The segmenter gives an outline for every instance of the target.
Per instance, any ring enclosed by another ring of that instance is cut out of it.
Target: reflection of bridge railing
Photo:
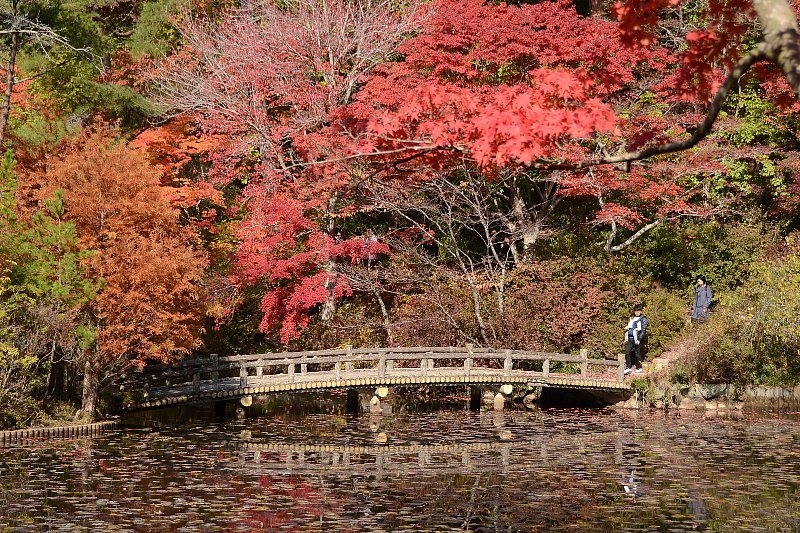
[[[351,474],[379,475],[397,473],[407,473],[420,470],[503,471],[510,466],[512,445],[505,443],[481,443],[454,445],[359,446],[266,444],[266,443],[244,443],[239,450],[238,469],[253,473],[298,474],[323,473],[327,475]]]
[[[609,461],[619,464],[623,464],[622,445],[624,439],[630,439],[624,434],[591,433],[573,434],[552,433],[536,441],[514,441],[513,428],[499,427],[500,441],[469,443],[395,445],[389,444],[357,445],[276,443],[249,439],[232,446],[239,452],[231,466],[242,473],[287,475],[285,474],[348,476],[356,474],[377,476],[420,472],[443,471],[466,473],[506,472],[520,468],[530,468],[531,461],[549,465],[575,462],[575,454],[601,454],[609,457]]]
[[[590,359],[585,349],[578,355],[467,347],[367,348],[317,351],[244,355],[188,360],[173,366],[153,365],[132,376],[131,384],[140,383],[146,398],[138,407],[148,407],[195,401],[227,398],[263,393],[380,385],[514,383],[532,382],[539,385],[596,389],[616,389],[627,388],[624,383],[624,360]],[[608,368],[615,368],[615,380],[602,377]],[[599,377],[589,372],[590,365],[603,367]],[[556,364],[560,367],[558,375],[553,371]]]

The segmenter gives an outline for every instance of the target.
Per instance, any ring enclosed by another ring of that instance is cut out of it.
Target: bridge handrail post
[[[505,375],[511,375],[513,368],[513,361],[510,349],[505,350],[504,371]]]
[[[588,349],[583,348],[585,349],[581,349],[579,353],[582,360],[581,365],[581,377],[586,379],[588,371]]]
[[[547,378],[548,376],[549,378],[550,368],[550,358],[546,358],[543,363],[542,371],[543,377]]]
[[[216,383],[219,379],[219,374],[218,370],[219,364],[218,358],[220,357],[215,353],[210,356],[212,364],[211,379],[212,383]]]
[[[466,343],[466,350],[468,355],[464,362],[464,368],[467,376],[471,376],[471,370],[473,362],[473,351],[474,347],[472,343]]]
[[[247,372],[246,361],[242,360],[240,363],[240,388],[245,388],[248,384],[248,376]]]
[[[624,353],[619,353],[617,356],[618,365],[617,368],[617,380],[620,382],[624,382],[625,376],[624,372],[625,368],[625,357]]]
[[[353,346],[349,343],[346,347],[346,356],[347,358],[345,362],[345,371],[353,371],[353,363],[352,359],[353,355]]]
[[[194,371],[192,378],[192,387],[194,392],[198,392],[200,388],[200,372],[199,370],[195,372]]]
[[[287,370],[289,378],[291,383],[295,383],[295,364],[292,362],[287,358],[286,360],[288,364],[287,365]]]
[[[378,361],[378,375],[380,378],[384,378],[386,373],[386,349],[378,349],[379,356]]]
[[[335,379],[337,381],[341,380],[341,362],[337,360],[334,364]]]

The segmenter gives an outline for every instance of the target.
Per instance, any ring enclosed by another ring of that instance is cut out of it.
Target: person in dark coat
[[[625,329],[625,347],[626,367],[624,372],[625,376],[631,373],[639,374],[643,374],[642,361],[642,346],[645,340],[649,323],[648,319],[643,315],[643,304],[638,304],[634,306],[633,315],[630,319]]]
[[[707,320],[709,316],[714,296],[712,289],[707,283],[706,279],[703,275],[699,275],[696,279],[695,295],[691,311],[691,319],[693,323],[701,323]]]

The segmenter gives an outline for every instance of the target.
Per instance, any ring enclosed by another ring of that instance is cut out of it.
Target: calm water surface
[[[121,531],[236,531],[265,530],[314,531],[452,531],[611,530],[674,531],[697,530],[800,531],[800,416],[745,415],[737,418],[627,413],[575,409],[504,413],[449,411],[378,418],[312,414],[298,419],[278,416],[223,422],[206,422],[145,429],[131,429],[90,440],[45,443],[0,450],[0,524],[12,530]]]

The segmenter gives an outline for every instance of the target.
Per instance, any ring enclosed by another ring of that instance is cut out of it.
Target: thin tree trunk
[[[19,46],[20,36],[18,32],[11,33],[11,42],[8,61],[6,67],[7,71],[5,92],[4,92],[2,108],[0,108],[0,144],[3,141],[10,113],[11,103],[15,81],[15,71],[16,57]],[[12,1],[12,11],[11,16],[12,24],[16,24],[16,19],[18,14],[17,9],[18,0]]]
[[[323,322],[327,323],[333,318],[337,307],[334,295],[334,290],[336,286],[336,274],[337,270],[334,258],[332,256],[327,263],[326,268],[326,276],[325,287],[328,292],[328,296],[321,310],[321,318]],[[328,217],[327,231],[331,238],[334,238],[335,226],[334,219],[331,215],[335,208],[336,202],[339,196],[335,192],[329,200],[327,209]]]
[[[82,391],[82,406],[78,413],[78,416],[84,415],[88,415],[90,419],[94,419],[99,397],[99,381],[97,368],[91,362],[87,360],[84,366],[84,375]]]
[[[384,301],[380,294],[380,292],[377,287],[373,285],[373,292],[379,305],[381,311],[383,322],[383,327],[386,335],[387,347],[394,347],[394,345],[390,317]]]

